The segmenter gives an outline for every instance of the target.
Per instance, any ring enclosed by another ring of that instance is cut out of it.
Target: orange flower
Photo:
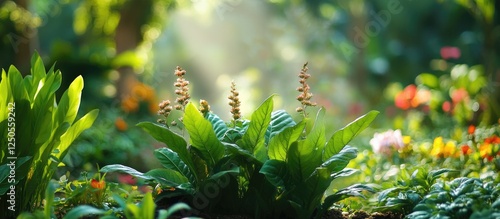
[[[468,129],[468,133],[469,135],[473,135],[475,131],[476,127],[473,125],[469,125]]]
[[[121,108],[126,112],[128,113],[130,112],[134,112],[138,110],[139,104],[137,99],[133,97],[130,96],[122,100],[121,104]]]
[[[96,180],[97,179],[92,179],[91,182],[91,187],[102,190],[103,189],[104,189],[106,184],[104,180],[100,181]]]
[[[122,132],[127,130],[128,128],[128,126],[124,119],[121,117],[117,117],[115,121],[115,128],[116,126],[117,130],[122,131]]]
[[[486,138],[482,144],[479,147],[480,156],[483,158],[485,158],[489,161],[492,161],[495,155],[494,145],[496,145],[500,144],[500,137],[493,135],[493,136]],[[498,155],[500,152],[497,152]]]

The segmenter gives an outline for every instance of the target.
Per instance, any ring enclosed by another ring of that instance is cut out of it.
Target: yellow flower
[[[444,158],[449,157],[455,157],[459,156],[455,142],[451,141],[447,141],[445,145],[443,138],[441,136],[434,139],[433,145],[432,149],[430,153],[432,156]]]

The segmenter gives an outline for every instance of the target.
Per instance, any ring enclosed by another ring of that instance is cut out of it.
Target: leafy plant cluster
[[[460,172],[449,169],[441,169],[429,171],[424,166],[413,171],[410,176],[408,171],[402,170],[397,181],[393,186],[378,193],[377,204],[373,209],[377,211],[389,212],[398,212],[403,214],[408,218],[413,219],[436,218],[497,218],[500,214],[500,185],[489,179],[482,179],[471,177],[459,177],[446,180],[441,178],[446,175],[450,176]]]
[[[398,212],[405,214],[412,212],[414,208],[431,190],[433,184],[444,174],[456,171],[449,169],[442,169],[429,171],[424,167],[419,167],[410,174],[406,169],[402,169],[396,182],[393,186],[380,192],[377,198],[378,203],[374,210]]]
[[[57,101],[56,92],[60,87],[62,80],[61,71],[55,71],[53,67],[46,71],[43,61],[38,54],[34,54],[31,60],[31,73],[23,78],[22,74],[12,65],[6,73],[3,69],[0,84],[0,134],[0,193],[2,200],[15,200],[11,203],[5,201],[1,201],[0,208],[4,209],[0,214],[2,218],[10,217],[21,211],[32,211],[41,206],[45,190],[58,165],[62,165],[61,161],[68,151],[71,144],[81,133],[92,125],[98,114],[98,110],[93,110],[77,120],[83,86],[83,77],[77,77]],[[7,210],[10,205],[15,211]]]
[[[460,177],[450,181],[434,183],[430,190],[416,206],[411,214],[407,215],[407,218],[414,219],[433,218],[496,218],[500,217],[500,184],[489,181],[484,181],[477,178]]]
[[[334,203],[350,196],[363,196],[363,190],[374,191],[370,186],[355,184],[339,190],[327,197],[323,196],[334,179],[354,174],[355,170],[345,168],[351,159],[357,156],[357,148],[346,145],[374,120],[378,112],[371,111],[333,134],[327,141],[325,128],[324,108],[319,110],[314,121],[303,110],[301,119],[297,122],[284,110],[273,111],[273,96],[266,99],[252,114],[249,120],[240,118],[238,94],[232,86],[231,102],[233,121],[225,122],[209,110],[208,103],[202,99],[199,110],[189,99],[187,83],[184,78],[185,71],[177,67],[176,74],[180,79],[175,85],[178,91],[175,109],[183,112],[182,117],[168,124],[168,116],[173,109],[170,105],[170,101],[165,101],[160,104],[160,113],[166,117],[160,124],[145,122],[137,124],[158,141],[165,143],[167,147],[155,150],[154,154],[164,167],[143,173],[123,165],[109,165],[102,168],[100,172],[124,172],[160,185],[163,190],[157,196],[157,202],[161,201],[178,200],[185,201],[197,211],[231,214],[245,214],[259,218],[282,217],[305,218],[318,217]],[[309,90],[305,76],[306,66],[304,66],[300,83]],[[307,101],[313,95],[307,92]],[[173,130],[181,130],[179,134]]]

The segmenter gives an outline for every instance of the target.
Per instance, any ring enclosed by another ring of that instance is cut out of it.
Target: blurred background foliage
[[[400,0],[340,0],[336,1],[274,0],[247,1],[235,0],[56,0],[40,1],[18,0],[1,0],[0,5],[0,68],[7,69],[13,63],[23,72],[28,71],[30,54],[37,50],[48,64],[61,69],[66,84],[81,74],[85,80],[82,110],[98,107],[102,113],[91,130],[85,131],[67,162],[69,168],[95,169],[95,164],[125,163],[140,170],[149,169],[148,151],[158,146],[134,125],[140,121],[155,120],[159,100],[173,98],[174,69],[178,65],[186,69],[194,101],[201,98],[208,100],[214,112],[226,120],[230,117],[227,97],[232,79],[236,82],[242,102],[242,115],[247,116],[266,97],[273,93],[279,94],[276,100],[277,107],[292,111],[300,104],[296,101],[298,81],[297,76],[302,65],[308,61],[311,75],[309,81],[316,103],[325,107],[333,120],[328,125],[337,128],[373,108],[383,112],[373,129],[401,128],[406,133],[415,133],[439,129],[444,130],[451,125],[490,124],[497,123],[500,116],[500,90],[498,86],[500,79],[500,18],[498,14],[499,4],[493,0],[428,0],[422,1]],[[489,113],[479,119],[469,112],[455,113],[447,112],[443,106],[447,100],[452,105],[454,100],[450,92],[463,88],[475,103],[488,105],[482,110]],[[398,95],[412,89],[410,85],[415,85],[415,91],[430,92],[433,101],[427,101],[426,107],[401,108],[394,100]],[[457,64],[464,64],[464,68],[454,70],[480,75],[461,82],[451,73]],[[359,138],[366,145],[371,131],[366,138]]]

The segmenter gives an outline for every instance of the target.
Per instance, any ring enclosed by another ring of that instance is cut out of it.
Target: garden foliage
[[[15,199],[12,203],[2,201],[0,205],[2,218],[23,211],[32,211],[42,204],[44,192],[58,165],[62,165],[61,161],[66,154],[73,141],[86,129],[92,125],[98,114],[98,110],[93,110],[78,119],[77,118],[83,86],[83,77],[77,77],[57,101],[56,92],[60,87],[62,79],[61,72],[51,67],[47,72],[42,60],[38,54],[34,54],[31,60],[31,73],[25,77],[12,65],[6,73],[3,69],[0,84],[0,138],[1,143],[0,162],[0,194],[3,200]],[[8,210],[10,206],[14,206],[16,212]]]
[[[123,172],[160,184],[163,190],[157,197],[158,200],[176,197],[185,201],[197,211],[231,214],[246,214],[257,218],[288,217],[307,218],[320,215],[334,203],[350,196],[363,196],[362,191],[373,191],[372,187],[356,184],[340,190],[327,197],[323,196],[334,179],[353,174],[355,170],[345,168],[351,159],[357,156],[357,148],[346,145],[374,120],[379,112],[371,111],[334,133],[327,142],[325,127],[324,109],[320,107],[314,121],[304,112],[301,120],[297,122],[284,110],[273,111],[273,96],[266,99],[252,114],[250,120],[242,119],[234,115],[236,104],[232,105],[233,120],[225,123],[215,114],[207,110],[206,102],[202,101],[200,110],[191,102],[187,102],[186,89],[179,84],[181,98],[176,109],[183,109],[184,115],[177,121],[184,124],[180,134],[175,132],[175,128],[167,125],[145,122],[137,124],[153,137],[168,146],[155,150],[154,154],[164,168],[154,169],[144,173],[122,165],[109,165],[102,168],[100,172]],[[163,107],[169,112],[168,102]],[[233,96],[231,100],[235,104],[237,97]]]

